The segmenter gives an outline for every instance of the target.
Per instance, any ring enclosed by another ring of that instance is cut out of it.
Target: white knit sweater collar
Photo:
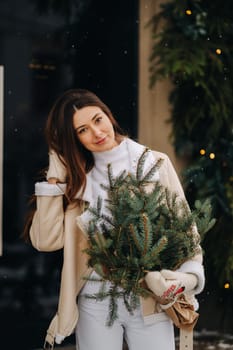
[[[91,203],[93,198],[93,177],[92,179],[94,168],[98,169],[98,167],[103,167],[115,160],[119,160],[122,155],[125,157],[126,153],[128,154],[129,163],[129,167],[130,171],[134,174],[136,173],[137,165],[139,159],[141,155],[145,148],[145,146],[138,143],[126,137],[121,143],[109,151],[94,153],[93,154],[95,161],[95,166],[87,175],[86,180],[86,187],[82,198],[87,202]],[[144,174],[148,171],[154,163],[155,159],[151,151],[149,151],[144,166]],[[158,172],[156,172],[153,177],[152,181],[156,181],[160,178]]]
[[[95,176],[95,180],[100,181],[98,178],[97,174],[101,174],[102,173],[101,177],[104,177],[104,173],[106,175],[108,163],[112,165],[113,174],[116,176],[126,168],[130,169],[130,163],[128,147],[127,139],[126,138],[122,140],[120,144],[119,144],[113,148],[107,151],[101,152],[93,152],[94,161],[95,165],[92,171],[92,175]],[[102,178],[100,179],[103,180],[103,178]]]
[[[96,166],[99,161],[102,164],[106,164],[106,160],[109,162],[113,161],[111,160],[119,157],[119,153],[127,151],[126,150],[128,138],[124,138],[118,145],[109,150],[101,152],[94,152],[92,153],[95,161],[95,164]]]

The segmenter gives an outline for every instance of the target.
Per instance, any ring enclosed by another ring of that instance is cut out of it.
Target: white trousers
[[[174,329],[171,320],[167,318],[161,318],[156,319],[150,324],[145,324],[140,307],[135,311],[131,316],[125,307],[122,299],[118,299],[118,318],[111,327],[106,325],[109,307],[109,300],[98,301],[86,298],[84,294],[93,294],[99,291],[99,283],[88,281],[84,287],[79,298],[79,318],[76,330],[76,338],[77,350],[122,350],[124,336],[130,350],[175,350]]]

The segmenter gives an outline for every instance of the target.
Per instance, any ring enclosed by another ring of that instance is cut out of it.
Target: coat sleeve
[[[164,186],[168,187],[171,191],[176,193],[182,199],[186,200],[184,192],[181,183],[177,174],[168,156],[164,154],[159,152],[155,152],[157,158],[161,158],[164,160],[159,171],[160,175],[160,181]],[[192,273],[195,274],[198,280],[198,284],[192,294],[198,294],[204,289],[205,279],[203,265],[203,256],[201,247],[200,245],[196,255],[187,261],[183,263],[177,271],[188,273]],[[195,224],[193,228],[193,233],[199,241],[199,233]]]
[[[171,161],[167,155],[163,153],[157,152],[155,152],[156,156],[156,158],[162,158],[163,162],[160,169],[159,170],[160,182],[166,187],[167,187],[173,192],[177,193],[180,198],[185,199],[185,195],[181,184],[178,176],[173,166]]]
[[[37,206],[32,222],[30,230],[30,237],[32,245],[39,251],[54,251],[63,248],[64,242],[64,220],[63,199],[63,195],[53,196],[45,196],[37,196]]]

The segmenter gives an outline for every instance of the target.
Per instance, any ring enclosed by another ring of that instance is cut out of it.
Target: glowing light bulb
[[[220,55],[222,52],[222,50],[218,48],[216,50],[216,54]]]
[[[192,13],[193,12],[189,9],[188,9],[185,11],[186,15],[191,15]]]
[[[228,282],[224,284],[224,289],[229,289],[230,288],[230,284]]]
[[[215,153],[210,153],[209,156],[210,159],[214,159],[215,157]]]
[[[200,149],[200,153],[201,155],[205,155],[206,152],[205,149]]]

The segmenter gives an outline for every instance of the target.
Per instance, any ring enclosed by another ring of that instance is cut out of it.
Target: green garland
[[[173,193],[158,182],[153,183],[151,178],[161,165],[162,159],[155,163],[147,173],[143,175],[143,167],[148,151],[146,148],[138,162],[136,174],[122,172],[118,177],[114,178],[109,164],[108,175],[109,185],[104,187],[108,194],[107,207],[110,215],[101,214],[102,202],[99,197],[97,208],[92,207],[88,209],[93,215],[88,231],[90,247],[86,251],[89,256],[89,264],[101,277],[100,281],[109,281],[113,284],[109,290],[105,290],[102,284],[99,293],[89,297],[101,300],[106,297],[110,297],[110,305],[108,322],[110,326],[117,317],[117,298],[122,297],[129,312],[133,312],[138,303],[138,296],[147,296],[151,293],[141,283],[147,271],[159,271],[163,269],[176,269],[185,261],[191,258],[200,251],[200,238],[195,232],[194,224],[197,224],[199,232],[202,236],[214,225],[215,220],[210,218],[211,210],[208,201],[202,204],[197,200],[195,210],[191,212],[185,200],[178,198],[177,194]],[[153,188],[148,191],[148,185]]]
[[[171,1],[161,6],[161,11],[153,17],[150,23],[152,26],[154,43],[150,59],[151,65],[151,87],[158,79],[170,78],[174,84],[174,88],[170,97],[173,108],[171,121],[173,128],[173,138],[175,147],[178,154],[192,155],[202,147],[204,137],[206,144],[213,141],[227,126],[232,127],[232,117],[233,101],[232,97],[233,77],[232,63],[233,43],[233,25],[229,6],[223,6],[218,1],[213,3],[206,1]],[[162,30],[158,32],[158,25],[163,20],[167,21]]]
[[[177,155],[185,158],[189,164],[188,168],[184,173],[184,180],[187,197],[191,206],[197,198],[210,198],[214,208],[218,223],[209,233],[203,243],[206,253],[205,259],[207,266],[207,282],[209,274],[221,287],[228,281],[233,289],[233,265],[232,261],[233,247],[233,187],[232,183],[233,165],[233,120],[232,116],[233,110],[233,24],[232,20],[233,4],[231,0],[221,1],[202,0],[182,1],[173,0],[161,5],[161,10],[150,21],[154,43],[150,59],[151,69],[151,87],[159,80],[169,78],[173,84],[170,100],[172,107],[170,122],[172,126],[172,139]],[[160,23],[162,29],[158,30]]]

